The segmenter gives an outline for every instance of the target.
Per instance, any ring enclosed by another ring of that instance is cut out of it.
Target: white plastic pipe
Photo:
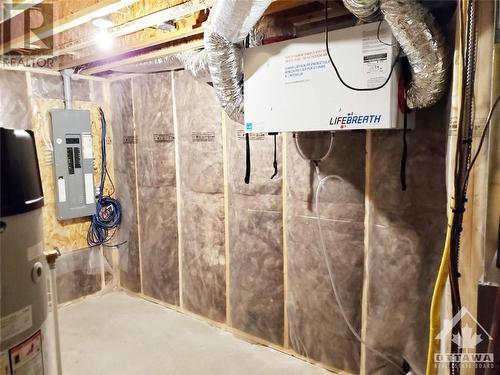
[[[61,350],[59,330],[58,305],[58,297],[56,277],[56,272],[55,263],[49,265],[50,269],[50,286],[51,290],[53,319],[54,329],[54,336],[56,353],[57,373],[58,375],[62,375],[62,365]]]
[[[74,73],[71,69],[66,69],[61,72],[61,73],[63,80],[64,96],[65,108],[68,109],[72,109],[72,102],[71,83],[71,79]]]

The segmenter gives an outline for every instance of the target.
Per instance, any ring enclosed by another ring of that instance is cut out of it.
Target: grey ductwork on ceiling
[[[114,71],[128,73],[150,73],[170,71],[182,69],[186,70],[196,79],[207,82],[212,81],[208,69],[206,50],[201,51],[193,51],[170,55],[163,56],[153,59],[137,63],[117,67],[113,69]]]
[[[408,58],[411,67],[412,77],[407,94],[407,104],[409,108],[423,108],[431,106],[439,100],[445,91],[448,76],[447,61],[447,52],[442,34],[429,10],[416,0],[344,0],[344,5],[361,20],[366,22],[378,19],[381,12]],[[210,74],[220,103],[230,118],[240,123],[244,123],[243,79],[242,66],[242,43],[270,4],[272,0],[249,0],[244,2],[235,0],[218,0],[212,10],[207,23],[205,34],[205,48],[207,55]],[[242,25],[238,29],[234,25]]]
[[[344,5],[356,16],[363,21],[372,21],[378,17],[381,11],[391,30],[407,57],[411,66],[412,78],[407,94],[407,104],[409,108],[424,108],[434,105],[442,96],[445,91],[448,76],[447,61],[447,52],[443,35],[429,10],[416,0],[344,0]]]

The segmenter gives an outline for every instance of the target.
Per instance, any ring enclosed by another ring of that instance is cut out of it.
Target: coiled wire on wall
[[[106,162],[107,158],[106,147],[106,132],[107,124],[103,110],[99,107],[99,111],[101,122],[101,172],[99,189],[99,193],[96,204],[96,212],[92,217],[87,236],[87,242],[89,246],[98,246],[106,244],[113,238],[121,222],[121,206],[118,200],[111,198],[115,191],[114,185],[108,172]],[[112,192],[108,195],[104,196],[104,187],[107,176],[112,186]]]

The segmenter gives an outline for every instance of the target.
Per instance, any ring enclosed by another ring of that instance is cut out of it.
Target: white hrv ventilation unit
[[[390,77],[386,85],[375,91],[357,91],[344,85],[336,73],[328,57],[325,42],[325,34],[319,34],[248,49],[244,53],[244,68],[245,128],[246,132],[328,131],[336,130],[385,129],[403,128],[404,116],[398,103],[400,63],[396,63],[391,76],[391,68],[397,57],[399,47],[385,22],[379,25],[378,22],[329,32],[329,49],[340,76],[347,85],[356,88],[375,88],[380,86]],[[408,127],[412,127],[412,116],[408,116]]]

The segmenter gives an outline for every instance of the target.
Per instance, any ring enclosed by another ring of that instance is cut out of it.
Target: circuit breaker
[[[51,110],[53,138],[57,217],[60,220],[89,216],[95,213],[95,193],[93,171],[93,149],[90,112],[83,110]]]

